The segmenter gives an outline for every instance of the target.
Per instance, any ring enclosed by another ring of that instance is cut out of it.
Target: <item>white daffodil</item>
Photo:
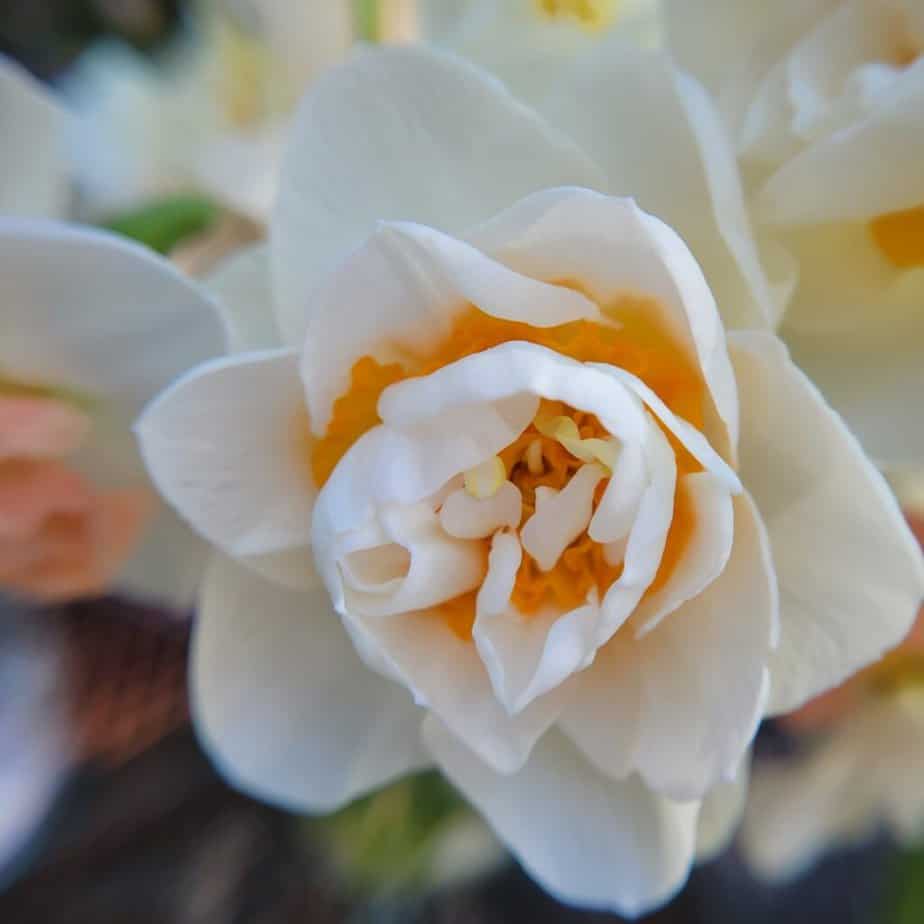
[[[203,190],[243,214],[262,222],[272,206],[284,131],[292,107],[316,72],[344,55],[353,35],[349,3],[344,0],[317,0],[295,3],[277,0],[204,0],[190,36],[158,60],[151,60],[123,44],[107,41],[84,53],[62,88],[79,116],[73,121],[71,142],[82,192],[90,211],[96,213],[133,204],[156,195],[179,190]]]
[[[0,339],[0,590],[48,603],[113,590],[179,608],[191,603],[203,565],[204,546],[151,491],[131,433],[130,422],[144,404],[185,368],[223,351],[223,330],[211,303],[167,263],[141,247],[107,234],[53,222],[0,218],[0,273],[3,279],[3,333]]]
[[[772,334],[725,335],[714,297],[738,298],[737,311],[760,310],[749,281],[751,251],[734,204],[733,163],[712,133],[708,101],[657,57],[606,58],[574,117],[587,153],[473,66],[423,48],[362,51],[316,84],[296,117],[267,250],[240,256],[214,283],[236,317],[239,353],[192,370],[149,407],[136,425],[149,471],[165,497],[220,551],[205,580],[192,653],[194,712],[201,737],[231,781],[256,795],[298,810],[327,811],[410,770],[435,764],[463,792],[536,879],[564,901],[639,914],[679,888],[694,857],[701,800],[717,786],[723,802],[740,805],[740,766],[761,716],[799,705],[895,644],[909,627],[924,590],[920,554],[882,478]],[[686,220],[704,257],[699,263],[647,198]],[[706,845],[713,850],[737,813],[710,808]],[[649,212],[612,192],[630,193],[635,182]]]
[[[752,217],[762,233],[773,234],[798,263],[798,282],[780,330],[797,359],[856,430],[873,456],[888,465],[916,466],[924,464],[924,423],[919,398],[924,388],[924,88],[924,12],[918,0],[666,0],[666,24],[678,61],[705,82],[719,97],[747,180]]]
[[[915,629],[898,648],[842,685],[782,721],[804,746],[798,756],[766,763],[755,772],[742,837],[745,854],[756,872],[770,879],[785,879],[803,871],[828,848],[864,840],[885,826],[900,843],[913,846],[924,840],[924,782],[920,773],[924,762],[924,619],[920,619]]]
[[[418,29],[426,40],[462,55],[499,76],[516,95],[531,104],[539,104],[556,86],[563,70],[577,59],[594,52],[616,31],[642,45],[655,44],[659,34],[656,13],[656,0],[504,0],[417,0]]]

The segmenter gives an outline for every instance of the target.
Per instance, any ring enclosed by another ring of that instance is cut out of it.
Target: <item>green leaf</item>
[[[191,195],[169,197],[114,216],[101,223],[103,227],[144,244],[161,254],[167,254],[179,244],[208,230],[216,221],[221,213],[219,207],[207,198]]]
[[[379,19],[378,0],[353,0],[355,31],[355,35],[357,39],[373,43],[379,41]]]
[[[902,851],[897,854],[892,871],[885,913],[882,917],[883,924],[921,924],[924,920],[924,846],[915,849]]]

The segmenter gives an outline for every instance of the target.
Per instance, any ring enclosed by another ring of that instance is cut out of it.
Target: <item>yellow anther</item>
[[[542,16],[552,19],[567,19],[575,21],[585,28],[596,31],[610,26],[616,20],[622,0],[535,0],[538,11]]]
[[[532,441],[527,448],[525,455],[526,464],[529,472],[534,475],[539,475],[543,473],[545,467],[543,462],[542,441],[537,438]]]
[[[464,483],[466,491],[473,497],[480,500],[489,498],[494,496],[503,484],[507,477],[505,465],[499,456],[495,456],[490,459],[470,469],[464,473]]]
[[[597,438],[582,439],[575,420],[565,415],[546,417],[540,412],[534,422],[536,428],[541,434],[557,441],[572,455],[586,463],[599,462],[611,475],[617,454],[617,445],[614,441]]]

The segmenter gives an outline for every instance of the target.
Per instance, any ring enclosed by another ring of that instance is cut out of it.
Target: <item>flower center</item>
[[[620,0],[534,0],[538,11],[543,17],[556,20],[568,19],[575,20],[583,27],[593,31],[601,30],[612,24],[616,19],[620,5]]]
[[[531,342],[583,362],[606,363],[636,375],[652,388],[672,411],[699,429],[704,427],[706,390],[698,369],[659,318],[660,308],[653,299],[626,295],[604,311],[611,324],[583,320],[544,329],[492,317],[471,306],[459,314],[448,337],[426,356],[409,356],[405,362],[385,364],[365,355],[353,365],[349,390],[335,401],[326,433],[314,442],[310,458],[316,486],[322,487],[344,454],[364,433],[381,423],[377,408],[380,395],[390,385],[411,377],[425,376],[460,359],[511,341]],[[619,446],[594,415],[557,402],[543,401],[533,422],[500,455],[465,473],[465,489],[478,500],[493,497],[507,480],[519,490],[522,503],[519,527],[524,527],[547,498],[566,489],[578,473],[592,465],[600,474],[590,497],[591,516],[604,495]],[[549,605],[564,612],[583,605],[593,589],[600,599],[623,572],[622,556],[591,540],[585,526],[544,569],[525,549],[511,597],[512,605],[526,617]],[[673,572],[694,532],[693,506],[678,477],[673,520],[659,570],[649,592],[659,589]],[[437,606],[438,615],[462,638],[471,638],[477,590]],[[670,433],[666,434],[675,451],[679,475],[701,468]],[[486,561],[490,539],[484,539]]]
[[[910,209],[883,214],[869,223],[870,232],[875,243],[887,260],[895,267],[901,269],[910,269],[924,266],[924,204]]]

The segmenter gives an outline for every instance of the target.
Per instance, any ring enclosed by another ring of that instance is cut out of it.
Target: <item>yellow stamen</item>
[[[622,0],[534,0],[539,14],[544,17],[555,20],[565,19],[575,21],[588,30],[595,31],[601,30],[613,24],[617,17]]]
[[[874,241],[887,260],[896,268],[905,269],[924,267],[924,204],[911,209],[884,214],[869,222],[869,229]]]
[[[494,496],[506,480],[506,471],[504,463],[498,455],[469,470],[464,473],[464,480],[465,490],[473,497],[480,500],[486,499]]]

